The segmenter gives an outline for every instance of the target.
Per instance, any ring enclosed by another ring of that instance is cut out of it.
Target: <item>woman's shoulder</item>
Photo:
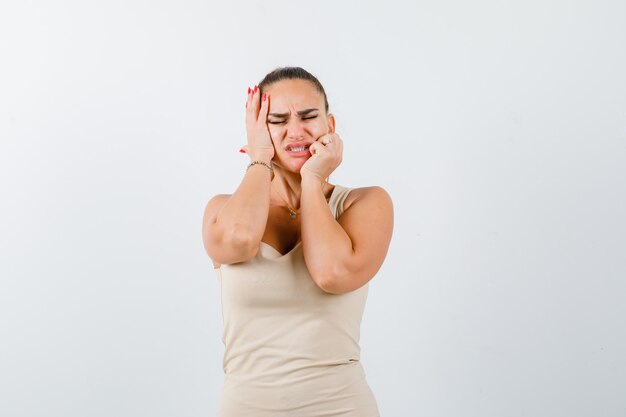
[[[381,186],[375,185],[371,186],[361,187],[350,188],[352,187],[340,186],[340,187],[349,189],[349,193],[346,197],[344,204],[344,212],[354,204],[362,204],[363,202],[367,202],[367,204],[386,205],[392,205],[392,199],[388,192]]]
[[[211,214],[221,209],[221,208],[231,196],[231,194],[217,194],[210,199],[207,203],[204,212],[206,218]]]
[[[215,194],[208,202],[215,201],[225,200],[232,196],[232,194]]]

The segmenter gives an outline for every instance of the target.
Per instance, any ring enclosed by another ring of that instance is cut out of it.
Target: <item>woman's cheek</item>
[[[315,127],[315,137],[318,138],[329,133],[328,126],[325,124],[321,124]]]
[[[270,138],[274,143],[275,138],[279,137],[278,136],[275,130],[276,130],[273,126],[269,125],[269,129],[268,129],[270,137]]]

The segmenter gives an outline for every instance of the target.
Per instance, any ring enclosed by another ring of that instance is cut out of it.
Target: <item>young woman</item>
[[[342,160],[343,141],[335,131],[335,117],[330,113],[325,92],[318,79],[300,67],[286,67],[273,70],[253,89],[248,88],[246,108],[247,144],[242,149],[251,160],[240,184],[232,195],[217,195],[207,203],[203,220],[203,242],[217,272],[221,290],[225,376],[219,411],[219,417],[273,417],[344,416],[373,417],[379,415],[376,400],[368,384],[360,359],[360,326],[370,281],[381,266],[388,250],[393,228],[393,210],[391,198],[381,187],[348,188],[326,181]]]

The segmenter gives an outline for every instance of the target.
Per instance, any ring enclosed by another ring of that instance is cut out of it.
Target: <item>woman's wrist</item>
[[[273,163],[272,162],[273,156],[261,154],[252,154],[248,156],[250,157],[250,162],[255,161],[260,161],[269,164]]]
[[[257,157],[252,157],[251,155],[249,163],[251,163],[255,161],[259,162],[263,162],[265,164],[272,166],[272,158],[265,157],[261,156]]]
[[[270,159],[270,162],[266,162],[262,160],[258,159],[260,160],[252,160],[248,165],[246,168],[246,172],[247,172],[252,168],[257,167],[261,167],[257,169],[261,169],[267,170],[270,174],[270,179],[274,179],[274,172]]]
[[[248,146],[247,152],[249,157],[251,161],[262,161],[270,164],[274,156],[274,150],[272,146],[272,148],[258,147],[252,147]]]
[[[323,189],[325,183],[325,179],[317,175],[313,174],[303,174],[301,177],[301,184],[302,188],[318,188]]]

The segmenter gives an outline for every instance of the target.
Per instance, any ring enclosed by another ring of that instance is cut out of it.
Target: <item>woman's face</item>
[[[274,164],[292,172],[299,172],[301,167],[311,155],[309,151],[309,145],[327,133],[333,133],[335,128],[334,116],[330,114],[326,115],[324,97],[319,93],[311,82],[304,80],[282,80],[269,86],[265,90],[269,97],[269,108],[267,121],[270,135],[275,149]]]

